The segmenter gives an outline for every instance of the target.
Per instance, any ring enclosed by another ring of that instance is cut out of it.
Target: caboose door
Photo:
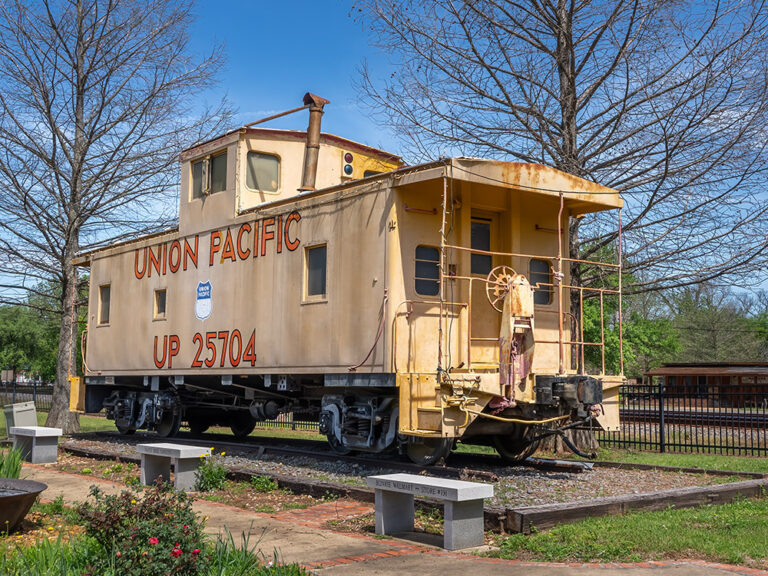
[[[475,369],[498,369],[498,344],[501,316],[491,305],[486,295],[486,280],[491,270],[496,266],[508,263],[503,256],[472,253],[469,262],[471,280],[470,321],[470,350],[471,356],[468,367]],[[474,250],[482,250],[488,252],[499,252],[502,245],[500,234],[498,213],[473,210],[471,215],[470,230],[470,247]]]

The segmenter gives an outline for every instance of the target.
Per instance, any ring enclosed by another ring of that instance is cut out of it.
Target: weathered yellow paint
[[[74,412],[83,413],[85,412],[85,383],[83,377],[73,376],[69,376],[68,379],[70,387],[70,411]]]

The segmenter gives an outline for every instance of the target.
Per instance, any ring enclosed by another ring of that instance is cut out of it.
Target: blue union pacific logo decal
[[[199,282],[196,289],[195,311],[195,315],[198,319],[203,320],[207,319],[210,315],[212,310],[212,286],[209,280],[205,282]]]

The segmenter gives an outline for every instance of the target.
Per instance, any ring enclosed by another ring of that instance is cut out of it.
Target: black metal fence
[[[599,432],[596,437],[602,446],[627,447],[664,452],[710,453],[737,455],[768,455],[768,384],[747,384],[708,386],[704,383],[694,386],[679,386],[660,384],[634,384],[622,386],[620,393],[621,430],[617,432]]]
[[[317,420],[313,421],[308,421],[304,415],[289,413],[279,415],[276,419],[257,422],[257,428],[274,429],[283,429],[319,432],[319,423]]]
[[[35,402],[36,411],[49,411],[51,407],[53,389],[53,385],[32,382],[25,384],[21,384],[14,382],[2,382],[0,385],[0,405],[4,405],[10,404],[31,401]]]

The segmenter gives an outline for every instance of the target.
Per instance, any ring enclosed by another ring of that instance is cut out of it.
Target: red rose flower
[[[150,537],[148,541],[150,545],[155,545],[159,543],[159,542],[158,538],[154,537]]]

